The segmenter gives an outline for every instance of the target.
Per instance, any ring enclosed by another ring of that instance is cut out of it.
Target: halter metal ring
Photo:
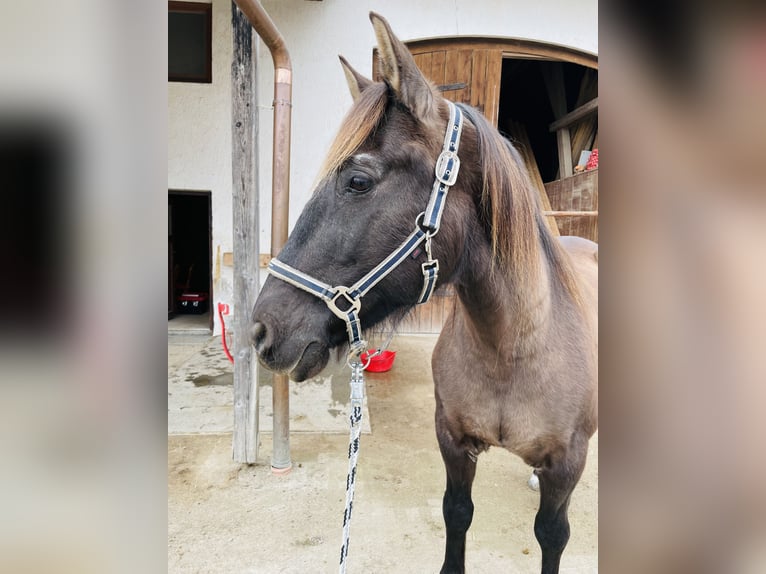
[[[343,320],[347,320],[349,312],[354,311],[355,313],[359,313],[361,306],[361,300],[353,298],[349,295],[349,288],[344,286],[339,286],[335,288],[336,293],[327,303],[327,305],[331,311],[338,317]],[[343,310],[339,308],[336,302],[341,296],[349,303],[349,307],[347,309]]]
[[[424,232],[427,238],[431,238],[435,237],[438,233],[440,229],[433,230],[423,225],[423,221],[425,216],[425,210],[416,217],[415,223],[418,228]]]

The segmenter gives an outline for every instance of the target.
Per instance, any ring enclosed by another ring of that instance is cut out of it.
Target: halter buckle
[[[353,298],[349,295],[349,288],[344,286],[339,286],[335,288],[336,294],[326,303],[328,307],[336,316],[345,321],[346,321],[350,312],[353,312],[358,314],[361,308],[361,300]],[[342,297],[349,303],[349,307],[347,309],[343,310],[339,308],[336,301]]]
[[[450,186],[455,184],[458,174],[460,166],[460,162],[459,158],[455,152],[448,150],[443,150],[437,160],[435,168],[435,178],[445,185]]]

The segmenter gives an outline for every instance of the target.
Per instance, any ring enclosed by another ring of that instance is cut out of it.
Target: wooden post
[[[572,150],[570,136],[570,132],[568,126],[560,129],[556,132],[557,136],[557,145],[559,161],[559,166],[560,178],[564,178],[573,175],[572,154]]]
[[[563,76],[563,70],[561,62],[557,62],[542,66],[543,77],[546,84],[554,116],[558,120],[567,114],[567,108],[565,86]],[[562,179],[573,174],[571,142],[569,128],[563,127],[556,131],[559,165],[559,178]]]
[[[233,56],[231,72],[232,90],[232,169],[234,305],[234,414],[233,457],[236,462],[255,463],[257,459],[259,438],[258,433],[258,398],[257,365],[249,337],[250,317],[259,288],[258,226],[257,157],[255,146],[257,139],[257,117],[255,107],[252,28],[246,17],[232,1]]]
[[[287,240],[289,196],[291,117],[292,97],[292,64],[283,38],[258,0],[233,0],[238,6],[270,51],[274,65],[274,117],[272,171],[272,215],[271,256],[277,256]],[[286,375],[275,374],[273,382],[274,431],[273,440],[272,471],[277,474],[286,474],[291,469],[289,439],[289,381]],[[257,251],[249,251],[250,256],[257,257]]]

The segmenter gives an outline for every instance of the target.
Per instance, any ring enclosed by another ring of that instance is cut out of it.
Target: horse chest
[[[534,381],[535,374],[524,368],[514,369],[501,368],[457,345],[454,341],[440,339],[433,356],[433,369],[435,388],[439,406],[454,436],[464,437],[487,446],[501,446],[527,459],[529,452],[538,450],[538,446],[544,438],[558,434],[561,421],[559,414],[552,411],[550,401],[544,392],[539,392],[540,380]]]

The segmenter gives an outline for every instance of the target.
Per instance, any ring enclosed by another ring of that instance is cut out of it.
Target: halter
[[[268,271],[274,276],[323,300],[327,305],[330,311],[346,323],[350,346],[349,356],[359,357],[367,348],[367,343],[361,337],[362,332],[359,315],[361,310],[361,298],[396,268],[424,242],[427,261],[422,263],[423,285],[417,304],[426,303],[431,297],[438,277],[439,265],[438,260],[433,258],[431,250],[431,240],[438,233],[449,188],[454,185],[461,164],[457,155],[463,123],[463,112],[454,104],[448,101],[450,116],[444,139],[443,149],[437,160],[435,168],[435,180],[426,210],[418,215],[415,222],[415,229],[400,246],[368,273],[350,287],[342,286],[333,287],[302,272],[274,258],[269,264]]]

